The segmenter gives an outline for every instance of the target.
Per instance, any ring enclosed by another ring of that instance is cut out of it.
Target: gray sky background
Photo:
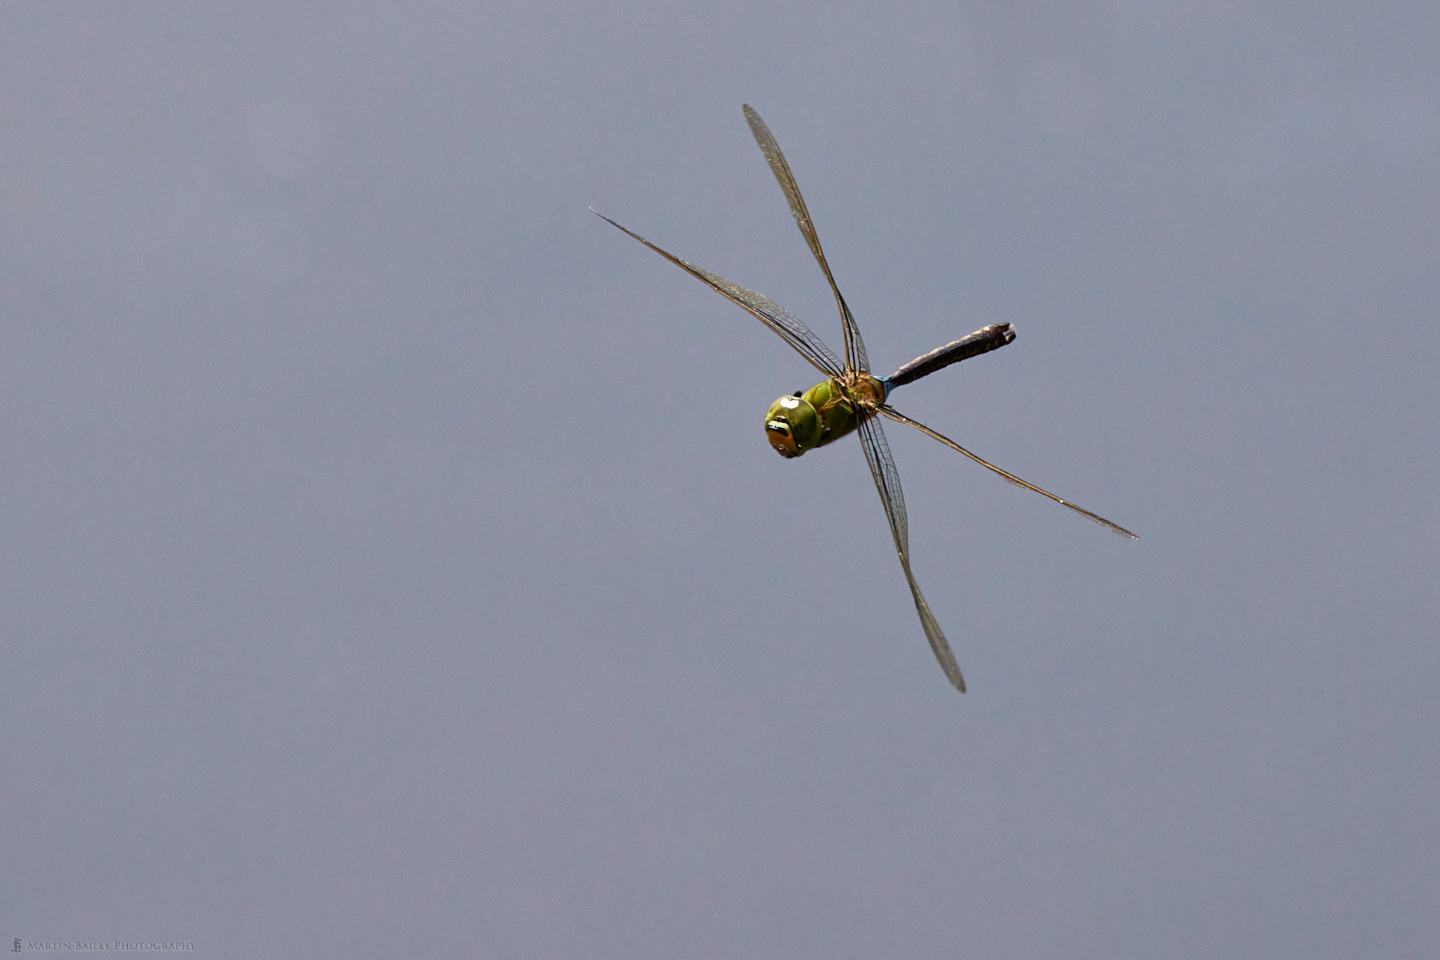
[[[199,957],[1431,957],[1440,943],[1440,499],[1436,378],[1440,365],[1440,7],[1433,3],[584,3],[11,4],[0,29],[0,512],[4,696],[0,698],[0,938],[191,940]],[[768,402],[815,380],[812,370],[756,321],[588,213],[591,204],[665,247],[785,304],[838,347],[835,308],[740,113],[753,103],[784,147],[881,372],[991,321],[1015,322],[1017,342],[898,392],[895,405],[1011,470],[1140,532],[1133,544],[1009,485],[913,431],[888,430],[908,498],[916,572],[972,686],[957,696],[927,649],[856,441],[786,463],[762,439]]]

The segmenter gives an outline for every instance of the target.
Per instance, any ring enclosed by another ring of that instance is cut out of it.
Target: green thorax
[[[886,390],[879,380],[867,374],[851,374],[844,380],[833,378],[819,383],[800,393],[780,398],[771,405],[766,414],[766,433],[771,445],[784,457],[798,457],[810,449],[827,444],[855,430],[862,421],[873,415],[876,407],[884,401]]]

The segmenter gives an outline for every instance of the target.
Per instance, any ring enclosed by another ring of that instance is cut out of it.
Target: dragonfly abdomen
[[[1009,322],[987,326],[958,340],[936,349],[907,363],[886,379],[891,386],[900,386],[928,375],[950,365],[980,354],[994,350],[1013,341],[1016,336],[1013,327]]]

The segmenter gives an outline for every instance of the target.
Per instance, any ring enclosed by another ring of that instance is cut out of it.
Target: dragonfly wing
[[[659,247],[614,221],[592,209],[600,217],[717,291],[762,321],[821,372],[830,377],[841,376],[844,368],[839,359],[806,325],[782,306],[761,294],[751,291],[678,257]]]
[[[985,460],[929,427],[900,413],[887,405],[878,407],[880,413],[893,420],[910,425],[960,453],[1012,483],[1035,492],[1076,512],[1118,534],[1133,539],[1140,539],[1137,535],[1113,522],[1024,480]]]
[[[842,318],[847,367],[860,372],[869,372],[869,361],[858,327],[832,275],[804,200],[787,162],[775,138],[758,114],[746,103],[743,110],[752,132],[783,191],[800,230],[832,289]]]
[[[873,416],[863,419],[858,428],[866,458],[886,512],[901,565],[909,585],[922,626],[934,653],[947,677],[960,692],[966,692],[964,680],[949,644],[923,596],[911,569],[908,554],[908,525],[904,500],[897,471],[879,420]]]

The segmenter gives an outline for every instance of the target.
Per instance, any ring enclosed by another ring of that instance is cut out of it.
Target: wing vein
[[[1138,535],[1111,521],[1070,501],[1066,500],[1015,475],[987,461],[929,427],[900,413],[888,405],[882,405],[878,409],[881,414],[893,420],[910,425],[925,434],[939,441],[1014,484],[1037,493],[1076,512],[1118,534],[1131,539],[1139,539]]]
[[[869,372],[870,368],[867,354],[855,320],[837,285],[822,249],[816,230],[793,174],[777,142],[768,127],[752,107],[745,103],[743,110],[753,135],[783,192],[800,231],[831,287],[842,319],[847,368],[861,372]]]
[[[761,294],[751,291],[676,256],[652,243],[624,226],[592,209],[598,216],[706,284],[760,320],[783,339],[804,358],[826,376],[839,376],[844,371],[841,362],[822,340],[801,321],[781,305]]]
[[[912,572],[909,559],[908,526],[904,500],[897,471],[878,417],[870,416],[860,422],[859,431],[864,452],[889,521],[895,546],[923,628],[932,650],[948,679],[962,694],[966,689],[963,676],[945,636],[929,607]]]

